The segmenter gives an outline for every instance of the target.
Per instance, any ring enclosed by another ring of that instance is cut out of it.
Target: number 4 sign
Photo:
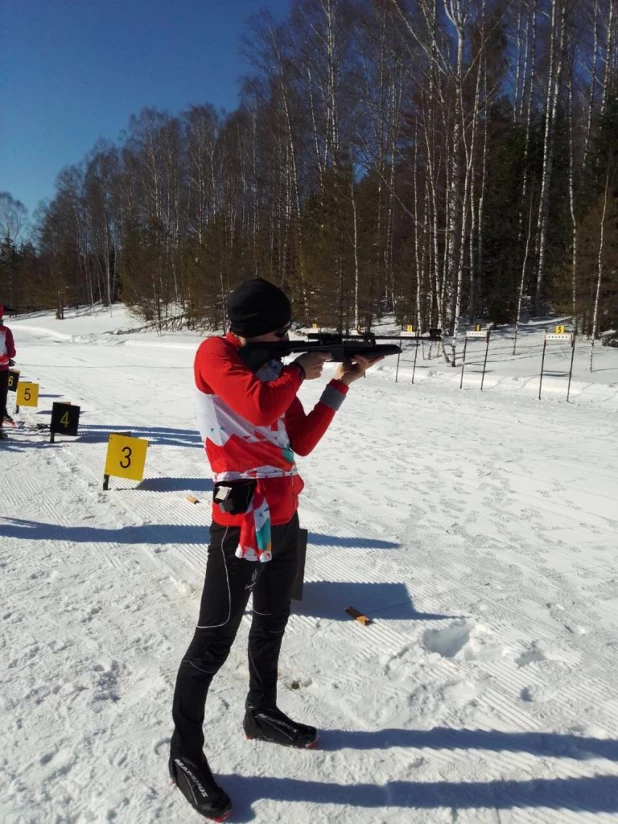
[[[121,477],[137,481],[142,481],[148,445],[148,440],[117,434],[109,435],[107,454],[104,473],[104,489],[108,489],[109,476]]]
[[[50,425],[50,431],[51,433],[50,442],[53,443],[55,434],[60,434],[72,436],[76,436],[78,431],[80,412],[80,407],[71,404],[67,402],[54,402],[52,408],[52,413]]]

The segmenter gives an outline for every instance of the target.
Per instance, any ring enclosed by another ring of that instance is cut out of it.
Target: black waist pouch
[[[257,480],[251,479],[246,480],[227,481],[219,482],[214,484],[213,500],[219,507],[221,511],[233,515],[242,514],[246,512],[251,502],[257,484]]]

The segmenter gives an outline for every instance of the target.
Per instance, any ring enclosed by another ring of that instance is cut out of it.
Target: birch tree
[[[535,295],[535,313],[540,315],[542,294],[546,272],[547,235],[549,216],[549,199],[554,153],[554,136],[563,66],[566,25],[566,0],[551,0],[551,14],[549,52],[549,61],[547,82],[545,112],[545,128],[543,152],[543,166],[537,225],[537,271]]]

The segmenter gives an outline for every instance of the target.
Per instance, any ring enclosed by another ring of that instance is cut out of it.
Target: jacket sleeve
[[[197,352],[195,363],[195,381],[199,390],[213,392],[237,413],[256,426],[270,426],[283,415],[295,398],[303,379],[301,370],[294,366],[285,366],[277,379],[266,382],[257,378],[238,355],[234,347],[222,338],[210,338],[202,343]]]
[[[293,451],[300,456],[306,456],[314,449],[325,433],[342,403],[349,388],[342,382],[335,380],[331,380],[325,389],[319,401],[310,413],[306,414],[299,399],[295,398],[285,415],[285,423],[291,446]]]
[[[14,339],[10,329],[6,328],[6,338],[7,352],[8,356],[12,359],[16,356],[16,352],[14,343]]]

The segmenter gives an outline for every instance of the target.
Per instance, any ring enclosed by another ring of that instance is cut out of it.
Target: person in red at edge
[[[4,420],[7,413],[6,407],[8,391],[8,384],[10,360],[14,358],[16,353],[13,336],[9,328],[3,325],[4,307],[0,304],[0,439],[6,439],[6,434],[3,429]]]
[[[193,808],[207,819],[222,820],[231,812],[231,799],[215,781],[203,751],[205,702],[211,681],[227,658],[249,598],[253,593],[253,613],[248,645],[249,685],[243,726],[247,737],[294,747],[312,747],[317,741],[316,729],[290,719],[277,706],[277,671],[281,644],[290,611],[291,593],[298,566],[299,526],[297,508],[303,486],[293,455],[309,455],[323,436],[351,386],[376,360],[361,357],[340,365],[313,410],[306,414],[297,394],[304,381],[320,378],[328,353],[305,353],[285,367],[280,361],[270,360],[255,373],[245,365],[237,350],[247,342],[286,340],[291,321],[291,305],[284,292],[260,277],[243,283],[228,297],[229,332],[223,337],[211,337],[199,345],[194,368],[197,391],[199,427],[214,476],[213,506],[207,564],[198,622],[191,642],[178,671],[172,709],[174,728],[170,746],[169,773]]]

